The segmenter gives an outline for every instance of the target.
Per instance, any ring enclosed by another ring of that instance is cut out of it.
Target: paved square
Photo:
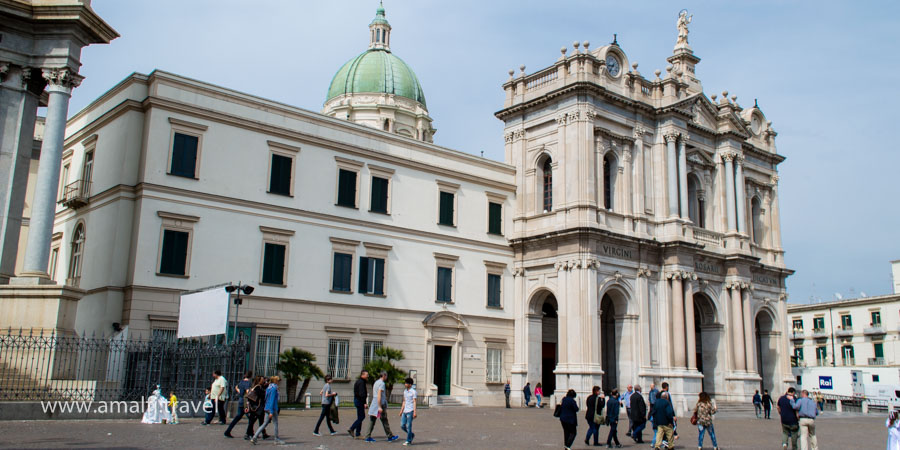
[[[87,421],[16,421],[0,422],[0,448],[125,448],[214,449],[249,448],[253,446],[240,438],[247,423],[242,421],[233,433],[237,439],[223,438],[224,425],[200,426],[200,418],[186,418],[178,425],[145,425],[133,420]],[[562,448],[562,430],[558,420],[552,417],[551,409],[453,408],[420,409],[419,418],[414,422],[415,446],[426,448]],[[288,446],[327,449],[400,447],[405,436],[400,430],[399,410],[389,410],[392,430],[402,438],[394,443],[385,442],[384,432],[378,424],[373,435],[379,442],[372,444],[350,439],[345,432],[356,415],[351,409],[342,409],[341,423],[335,427],[339,435],[329,436],[324,422],[320,430],[326,435],[316,438],[312,433],[319,411],[284,411],[280,419],[280,434]],[[825,413],[817,422],[817,432],[820,449],[871,449],[884,448],[886,439],[883,414],[870,415]],[[748,417],[729,416],[724,414],[716,419],[717,438],[721,449],[779,449],[781,436],[780,423],[775,417],[769,421]],[[689,425],[688,417],[682,417],[677,448],[696,449],[697,429]],[[649,444],[637,445],[624,435],[624,424],[620,429],[619,438],[624,448],[649,449]],[[581,418],[575,448],[588,448],[583,442],[586,426]],[[605,439],[609,427],[601,427],[601,436]],[[273,446],[271,441],[260,441],[259,446]],[[712,448],[708,438],[704,448]],[[643,437],[649,442],[649,431]]]

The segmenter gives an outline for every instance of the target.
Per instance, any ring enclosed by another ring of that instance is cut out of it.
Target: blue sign
[[[830,376],[819,376],[819,385],[820,389],[829,389],[829,390],[833,389],[833,384],[832,377]]]

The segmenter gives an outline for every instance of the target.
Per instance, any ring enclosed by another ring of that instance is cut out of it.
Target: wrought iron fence
[[[172,341],[160,337],[148,339],[129,338],[123,333],[110,337],[66,335],[38,330],[8,330],[0,335],[0,401],[92,401],[103,400],[132,401],[146,399],[159,384],[164,396],[173,391],[181,400],[201,400],[212,381],[212,372],[220,369],[227,380],[240,380],[249,363],[249,341],[242,337],[236,342],[225,344],[197,339]]]

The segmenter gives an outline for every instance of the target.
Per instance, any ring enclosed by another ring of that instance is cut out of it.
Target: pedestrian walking
[[[237,395],[237,400],[238,404],[236,413],[228,427],[224,432],[224,436],[228,438],[233,438],[231,432],[235,426],[245,414],[245,405],[244,398],[247,391],[251,387],[252,371],[247,371],[242,379],[235,388]]]
[[[640,385],[636,385],[634,388],[634,392],[630,399],[631,408],[629,414],[629,418],[632,425],[631,438],[637,443],[643,443],[642,432],[646,425],[647,408],[642,393],[642,389]]]
[[[600,390],[599,386],[593,386],[591,395],[586,398],[585,405],[585,417],[588,427],[584,441],[586,445],[591,445],[589,441],[593,435],[593,445],[598,446],[599,434],[598,430],[600,423],[600,419],[604,405],[599,395]]]
[[[170,391],[169,405],[171,412],[172,417],[171,424],[178,424],[177,406],[178,402],[177,398],[174,391]]]
[[[795,389],[791,386],[784,395],[779,398],[776,406],[781,418],[782,430],[782,450],[787,448],[790,438],[792,450],[798,450],[799,424],[796,412],[793,408],[792,403]]]
[[[511,389],[510,380],[508,379],[504,387],[504,392],[506,404],[506,408],[509,409],[510,407],[510,401]]]
[[[626,415],[628,419],[629,423],[628,429],[625,434],[626,436],[630,437],[633,427],[633,422],[631,418],[631,406],[630,402],[632,394],[634,393],[632,385],[628,385],[626,392],[622,394],[622,404],[626,410]]]
[[[252,386],[245,395],[245,412],[248,417],[248,425],[243,439],[250,440],[254,434],[254,424],[257,424],[261,428],[264,422],[265,416],[266,380],[264,376],[256,376],[252,382]],[[263,428],[262,436],[264,440],[269,438],[267,433]]]
[[[376,420],[380,419],[386,435],[389,442],[392,442],[400,438],[392,434],[386,412],[388,406],[388,402],[385,383],[388,375],[387,372],[382,371],[374,384],[373,389],[372,401],[369,407],[368,416],[369,414],[369,421],[367,425],[366,437],[365,442],[377,442],[371,436]]]
[[[713,417],[717,411],[717,407],[711,400],[709,395],[705,392],[701,392],[697,403],[694,408],[693,413],[696,417],[696,423],[699,432],[698,441],[698,448],[702,450],[704,438],[704,434],[708,432],[713,445],[714,449],[718,450],[718,446],[713,421]]]
[[[820,412],[824,412],[824,405],[825,401],[824,396],[820,391],[816,391],[815,395],[815,399],[818,406]]]
[[[564,432],[564,447],[568,450],[572,448],[577,432],[577,413],[579,408],[575,400],[576,394],[574,390],[570,389],[566,394],[561,403],[560,408],[560,414],[559,418]]]
[[[620,413],[620,400],[618,391],[615,388],[610,394],[610,396],[606,406],[607,410],[607,421],[610,428],[606,444],[608,448],[612,448],[612,443],[614,440],[617,448],[622,448],[617,436],[617,425]]]
[[[332,378],[331,376],[326,376],[324,385],[320,392],[321,398],[321,412],[313,432],[313,436],[322,436],[319,432],[320,426],[324,418],[331,435],[337,434],[333,427],[331,422],[330,411],[337,393],[333,391],[331,386]]]
[[[368,395],[367,390],[367,380],[369,375],[367,371],[362,370],[359,377],[354,385],[354,404],[357,414],[357,419],[352,424],[348,431],[351,438],[358,438],[361,433],[361,427],[366,416],[366,409],[368,406],[367,399]]]
[[[542,408],[542,399],[543,395],[542,384],[538,382],[534,390],[534,394],[536,398],[536,407],[541,408]]]
[[[528,407],[530,406],[531,392],[530,382],[527,382],[523,389],[523,394],[524,398],[525,406]]]
[[[211,388],[205,388],[205,395],[203,405],[203,410],[205,414],[205,419],[202,423],[202,425],[209,425],[215,415],[215,407],[213,401],[211,397]]]
[[[887,450],[900,450],[900,416],[897,411],[890,411],[886,423],[888,430]]]
[[[770,419],[771,409],[773,402],[768,390],[764,390],[764,394],[761,398],[762,403],[764,411],[765,419]]]
[[[674,444],[674,436],[675,416],[674,409],[670,401],[670,394],[664,390],[656,401],[653,408],[653,421],[657,429],[655,440],[653,447],[657,449],[662,448],[668,448]]]
[[[804,450],[818,450],[817,441],[815,431],[815,419],[819,413],[818,408],[813,399],[810,398],[808,390],[802,390],[800,398],[792,401],[792,408],[796,410],[799,421],[800,441],[800,447]]]
[[[277,376],[273,376],[269,378],[269,383],[265,395],[265,405],[264,409],[266,416],[263,423],[250,440],[252,444],[256,445],[258,436],[263,432],[270,423],[274,423],[274,437],[276,445],[285,443],[279,438],[278,427],[278,421],[279,409],[278,405],[279,397],[278,384],[281,378]]]
[[[647,418],[651,425],[652,436],[651,441],[651,446],[655,445],[656,437],[657,427],[654,421],[653,416],[655,404],[659,396],[660,391],[656,387],[655,383],[651,383],[650,387],[650,391],[648,393],[648,401],[649,405]]]
[[[752,399],[752,402],[754,406],[757,419],[761,418],[762,406],[762,398],[758,390],[756,390],[754,395]]]
[[[408,377],[407,376],[404,383],[405,387],[403,395],[403,406],[400,413],[401,423],[401,430],[407,433],[407,438],[403,445],[406,446],[411,445],[415,435],[412,428],[413,421],[417,416],[417,393],[413,386],[413,379]]]
[[[227,381],[220,370],[216,370],[213,375],[214,377],[214,381],[211,390],[211,398],[214,402],[215,408],[218,414],[220,424],[226,424],[226,410],[227,390],[228,386]]]

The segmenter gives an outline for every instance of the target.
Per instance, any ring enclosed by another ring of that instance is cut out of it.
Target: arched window
[[[542,166],[543,206],[543,212],[548,212],[552,211],[552,171],[551,160],[548,156],[545,160]]]
[[[381,29],[377,29],[376,34],[377,38],[377,42],[382,42],[382,38]]]
[[[751,199],[752,240],[757,245],[762,245],[764,232],[761,215],[761,203],[759,197],[755,196]]]
[[[83,262],[83,257],[85,234],[83,223],[79,223],[76,227],[73,236],[71,247],[69,273],[70,284],[74,286],[78,286]]]
[[[390,124],[389,119],[384,119],[383,127],[384,131],[390,131]]]
[[[615,156],[611,153],[607,153],[603,159],[603,207],[608,210],[612,210],[614,205],[613,204],[615,184],[615,179],[617,167]]]
[[[696,227],[705,227],[705,202],[703,196],[702,186],[696,175],[692,173],[688,175],[687,181],[688,187],[688,207],[689,217]]]

